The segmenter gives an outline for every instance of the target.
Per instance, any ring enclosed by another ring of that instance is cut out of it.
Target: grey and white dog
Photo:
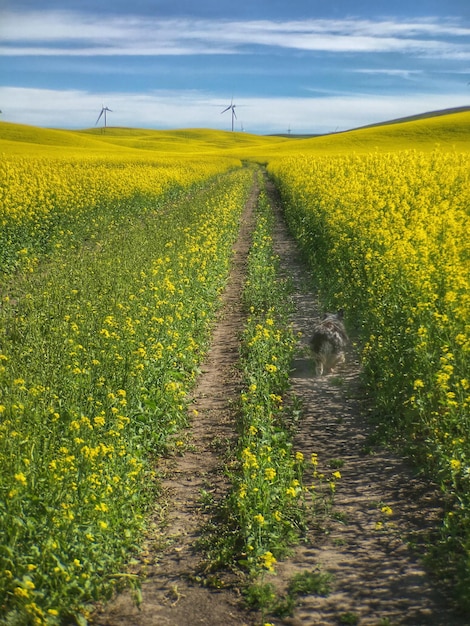
[[[329,313],[325,314],[321,322],[316,325],[310,342],[310,346],[316,363],[316,373],[320,376],[329,372],[337,365],[345,361],[344,349],[349,339],[343,323],[343,311],[341,310],[336,313]]]

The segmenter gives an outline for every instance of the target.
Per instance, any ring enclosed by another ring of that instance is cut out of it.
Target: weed
[[[248,606],[254,609],[270,612],[275,608],[277,601],[277,594],[274,585],[271,583],[260,582],[262,583],[254,583],[249,585],[243,592],[244,598]]]
[[[313,594],[321,596],[328,596],[331,591],[331,586],[334,578],[332,574],[328,572],[323,572],[316,570],[298,573],[294,576],[288,586],[288,594],[292,596]]]
[[[344,461],[343,459],[336,458],[329,460],[329,467],[332,469],[339,469],[343,467],[345,462]]]
[[[358,624],[360,620],[359,616],[356,614],[352,612],[346,612],[339,615],[338,620],[341,625],[347,625],[354,626]]]
[[[347,513],[342,512],[338,511],[332,511],[331,515],[332,519],[333,519],[342,524],[347,524],[349,520],[348,521],[348,517]]]

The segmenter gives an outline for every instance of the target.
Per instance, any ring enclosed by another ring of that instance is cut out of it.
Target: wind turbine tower
[[[111,108],[110,110],[106,105],[106,108],[103,104],[101,111],[95,124],[95,126],[97,125],[103,115],[104,117],[104,128],[106,128],[107,124],[107,112],[112,112]]]
[[[231,127],[232,133],[234,130],[234,120],[238,118],[237,117],[235,112],[235,108],[236,106],[233,102],[233,97],[231,103],[231,104],[222,111],[221,110],[221,114],[225,113],[227,111],[231,110],[232,118],[231,123]]]

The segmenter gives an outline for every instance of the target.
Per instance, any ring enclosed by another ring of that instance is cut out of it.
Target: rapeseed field
[[[84,156],[67,150],[63,157],[12,156],[2,160],[2,265],[0,323],[0,540],[1,544],[0,575],[1,618],[12,624],[58,624],[69,618],[85,624],[89,603],[109,596],[117,585],[137,583],[122,567],[137,549],[144,527],[147,504],[154,499],[157,487],[151,459],[165,451],[172,437],[187,421],[186,401],[209,341],[212,323],[226,279],[241,212],[252,183],[252,173],[233,159],[131,159],[128,155]]]
[[[460,574],[459,584],[466,603],[470,602],[468,591],[470,579],[470,382],[470,154],[437,151],[425,153],[410,150],[387,154],[341,155],[331,157],[295,156],[274,162],[269,167],[281,191],[287,219],[310,263],[314,280],[326,309],[346,309],[361,345],[364,383],[381,423],[381,429],[401,441],[420,467],[425,468],[449,496],[450,504],[444,521],[443,542],[455,557]]]
[[[113,129],[73,132],[0,124],[0,514],[0,618],[13,625],[57,625],[70,618],[85,625],[91,603],[108,598],[121,584],[139,585],[124,565],[138,551],[149,505],[158,489],[153,460],[167,448],[187,419],[186,402],[210,340],[210,332],[227,276],[241,213],[254,178],[250,162],[266,164],[281,191],[286,218],[311,265],[312,278],[325,308],[344,308],[362,356],[364,384],[383,433],[405,445],[417,464],[442,486],[448,504],[435,557],[444,554],[455,572],[462,607],[470,607],[470,257],[469,253],[470,159],[468,136],[470,113],[452,115],[309,139],[265,137],[197,130],[165,132]],[[241,397],[243,432],[231,498],[248,569],[271,571],[301,522],[304,493],[301,475],[305,460],[293,450],[288,433],[278,434],[294,341],[275,275],[268,227],[261,211],[245,296],[249,314],[242,351],[247,383]],[[270,537],[285,532],[284,542],[273,548]],[[274,451],[273,436],[283,443]]]

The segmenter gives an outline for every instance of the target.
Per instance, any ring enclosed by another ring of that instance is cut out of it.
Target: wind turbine
[[[231,104],[222,111],[221,110],[221,114],[225,113],[226,111],[231,110],[232,114],[231,129],[233,133],[234,127],[234,119],[238,119],[237,118],[235,111],[235,106],[237,106],[233,103],[233,99],[232,97]]]
[[[104,128],[106,128],[107,124],[107,111],[112,112],[112,110],[107,107],[106,108],[103,104],[101,111],[95,124],[95,126],[96,126],[103,115],[104,115]]]

